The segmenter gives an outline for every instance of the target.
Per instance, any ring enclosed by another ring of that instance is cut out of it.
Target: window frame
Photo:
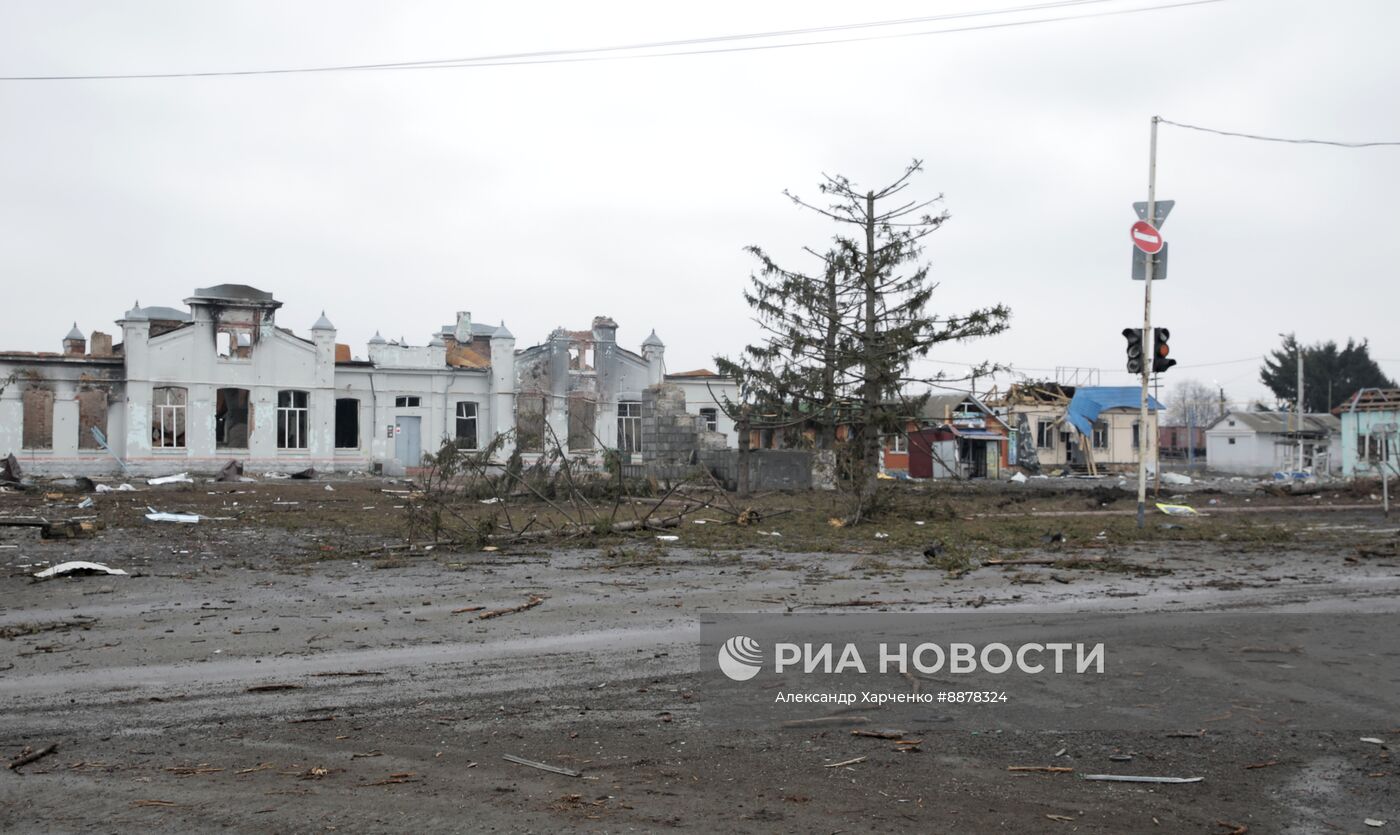
[[[166,385],[152,387],[152,407],[153,429],[152,448],[163,450],[181,450],[188,449],[188,388],[181,386]],[[172,443],[166,443],[166,434],[167,418],[173,430]],[[170,403],[171,392],[182,392],[181,403]],[[156,402],[163,392],[165,402]],[[156,443],[157,436],[160,442]]]
[[[282,451],[308,450],[309,418],[309,391],[294,389],[284,389],[277,392],[277,450]],[[289,402],[284,406],[284,395]]]
[[[642,433],[642,401],[619,401],[617,405],[617,448],[621,451],[631,453],[639,453],[643,452]]]
[[[422,408],[421,403],[421,395],[395,395],[395,408]]]
[[[479,445],[479,424],[480,410],[478,401],[465,401],[457,401],[454,413],[454,444],[458,449],[467,450],[477,450]],[[470,438],[463,437],[463,422],[470,422]],[[463,410],[470,411],[470,415],[464,415]],[[464,444],[463,440],[469,440],[469,444]],[[469,410],[463,409],[470,406]]]

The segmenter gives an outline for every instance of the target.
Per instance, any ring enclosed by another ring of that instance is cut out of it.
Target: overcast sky
[[[615,317],[623,345],[635,349],[652,328],[665,340],[670,371],[711,366],[714,353],[734,353],[757,334],[740,294],[754,265],[741,247],[756,243],[798,268],[803,244],[822,248],[833,229],[783,198],[784,188],[812,198],[823,171],[878,187],[916,156],[926,167],[914,186],[921,195],[944,194],[951,221],[928,242],[940,313],[1005,302],[1014,313],[1006,335],[937,350],[927,374],[988,358],[1040,377],[1060,366],[1101,367],[1103,384],[1124,384],[1122,327],[1142,324],[1142,283],[1129,280],[1131,203],[1146,198],[1150,117],[1278,137],[1399,141],[1400,5],[1390,0],[1238,0],[1084,19],[940,34],[911,33],[1166,5],[1170,0],[1107,0],[1080,6],[697,48],[905,34],[909,37],[703,55],[489,67],[175,79],[0,82],[0,269],[5,287],[3,349],[56,350],[71,324],[108,331],[131,303],[177,305],[196,287],[236,281],[268,290],[285,303],[278,322],[305,334],[323,308],[358,356],[374,331],[420,345],[459,308],[488,323],[505,320],[524,348],[560,325],[583,329],[597,313]],[[1163,381],[1220,382],[1235,401],[1262,394],[1257,359],[1293,330],[1306,342],[1367,337],[1388,375],[1400,378],[1400,244],[1393,205],[1400,180],[1400,147],[1352,149],[1252,141],[1161,127],[1157,196],[1178,201],[1164,232],[1172,248],[1168,280],[1154,285],[1154,323],[1170,327],[1178,365]],[[216,71],[415,61],[733,35],[1024,6],[1026,2],[662,3],[81,2],[0,2],[0,76]]]

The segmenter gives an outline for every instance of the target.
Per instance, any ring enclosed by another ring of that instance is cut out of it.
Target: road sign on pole
[[[1164,245],[1164,240],[1159,230],[1147,221],[1140,220],[1132,225],[1130,233],[1135,246],[1149,255],[1159,253]]]
[[[1136,246],[1132,248],[1132,267],[1131,276],[1134,281],[1143,281],[1146,277],[1146,267],[1148,259],[1151,259],[1153,266],[1153,281],[1164,280],[1167,276],[1167,266],[1169,250],[1169,243],[1164,243],[1161,251],[1154,255],[1149,256]]]
[[[1160,231],[1175,204],[1175,200],[1160,200],[1155,202],[1154,218],[1147,218],[1148,205],[1146,201],[1134,202],[1133,207],[1139,219],[1148,221]]]

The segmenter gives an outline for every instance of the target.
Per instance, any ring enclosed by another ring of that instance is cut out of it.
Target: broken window
[[[215,440],[217,449],[247,449],[249,445],[250,425],[250,394],[248,390],[235,388],[222,388],[216,390]]]
[[[1037,447],[1041,449],[1052,449],[1054,446],[1054,421],[1040,420],[1037,423]]]
[[[23,412],[22,445],[23,449],[52,449],[53,408],[54,398],[51,390],[42,388],[31,388],[24,391],[22,397]]]
[[[621,451],[630,452],[640,452],[642,448],[642,404],[638,401],[621,401],[618,405],[618,425],[617,429],[618,447]]]
[[[308,414],[309,392],[294,390],[283,390],[278,392],[278,449],[305,449],[308,445]]]
[[[902,433],[887,435],[885,438],[885,447],[888,452],[903,454],[908,452],[908,439],[906,434]]]
[[[718,423],[718,410],[715,408],[700,408],[699,413],[703,421],[704,428],[710,431],[717,431]]]
[[[588,397],[575,395],[568,399],[568,432],[567,445],[570,450],[589,450],[595,448],[594,430],[596,418],[596,402]]]
[[[247,359],[251,357],[252,341],[252,334],[247,329],[224,326],[219,326],[216,332],[216,353],[222,359]]]
[[[517,403],[516,423],[517,445],[521,452],[542,452],[544,448],[544,441],[546,426],[547,396],[536,394],[527,394],[520,397]]]
[[[108,409],[108,396],[106,390],[96,389],[87,389],[79,392],[77,397],[79,413],[78,444],[79,449],[101,449],[91,430],[96,429],[105,434],[107,429]]]
[[[1108,444],[1108,425],[1103,421],[1097,421],[1093,424],[1092,437],[1092,447],[1100,449],[1106,448]]]
[[[457,402],[455,422],[455,443],[458,449],[476,450],[478,442],[477,427],[478,406],[477,402]]]
[[[335,402],[335,449],[356,449],[360,448],[359,433],[359,400],[352,398],[338,398]]]
[[[395,403],[396,408],[419,408],[421,405],[421,396],[413,395],[411,396],[396,396]]]
[[[184,448],[186,444],[186,418],[187,390],[182,387],[163,386],[153,388],[152,406],[152,448]]]

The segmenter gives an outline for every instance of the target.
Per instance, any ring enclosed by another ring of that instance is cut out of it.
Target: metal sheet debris
[[[148,506],[148,513],[144,515],[147,520],[157,522],[170,522],[188,524],[198,523],[202,517],[197,514],[160,512]]]
[[[147,479],[148,484],[154,486],[175,483],[193,483],[193,480],[187,472],[183,472],[167,476]]]
[[[98,563],[83,561],[69,561],[36,573],[32,576],[41,579],[45,579],[72,574],[93,574],[126,575],[129,573],[121,569],[114,569]]]

